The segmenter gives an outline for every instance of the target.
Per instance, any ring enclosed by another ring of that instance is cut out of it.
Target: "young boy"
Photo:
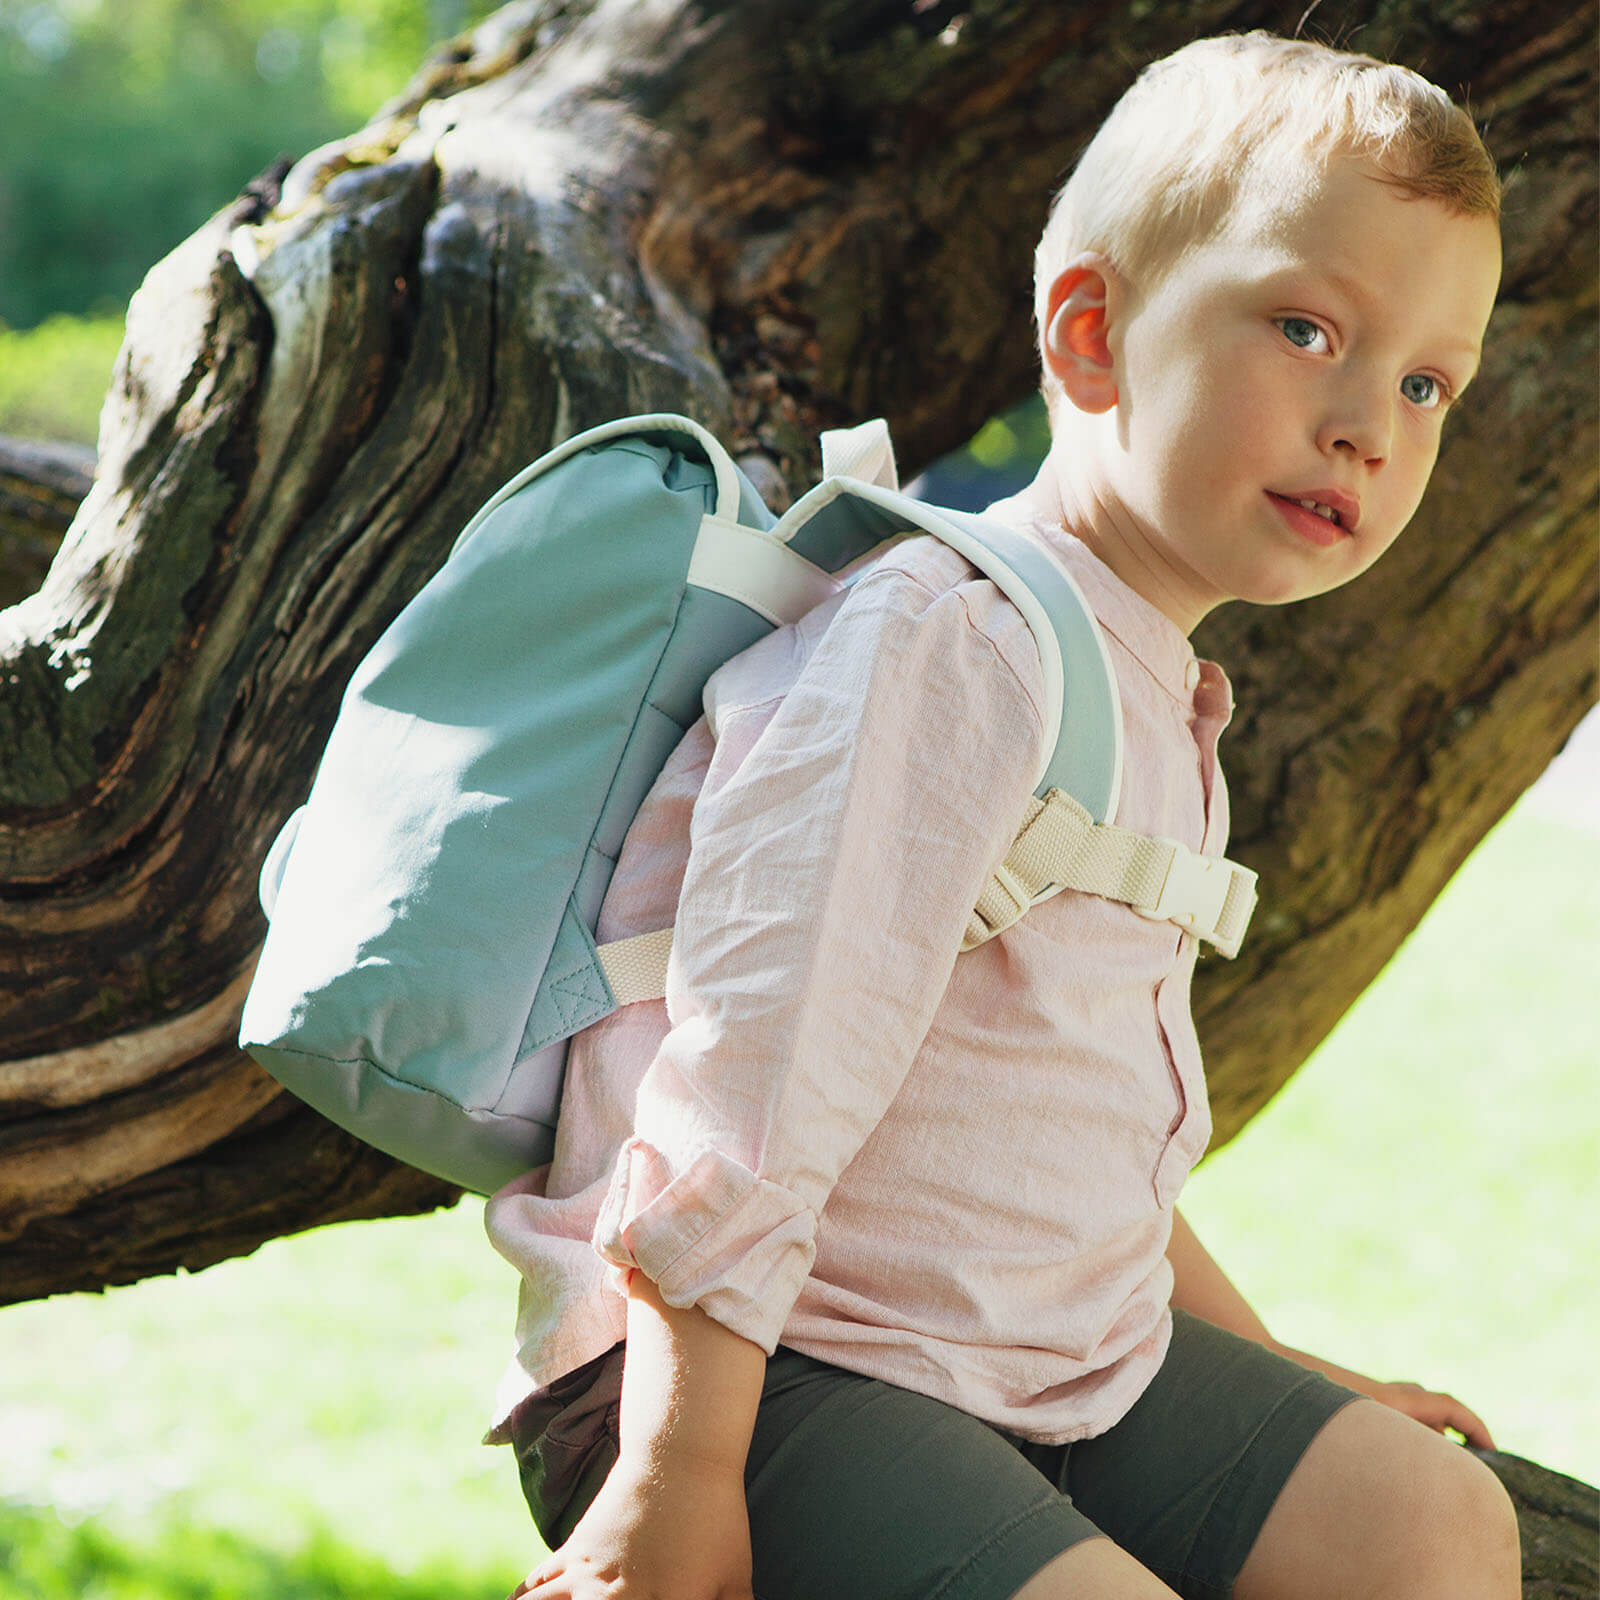
[[[843,597],[728,663],[631,829],[604,911],[603,940],[676,924],[668,999],[621,1010],[574,1042],[555,1162],[495,1197],[489,1231],[525,1277],[518,1352],[494,1437],[515,1439],[527,1495],[553,1553],[517,1593],[732,1600],[755,1592],[768,1600],[1205,1596],[1510,1600],[1520,1583],[1516,1523],[1496,1479],[1442,1429],[1488,1444],[1482,1422],[1448,1396],[1367,1379],[1276,1344],[1174,1208],[1211,1129],[1188,1001],[1194,938],[1089,894],[1057,895],[991,942],[955,958],[971,908],[1021,817],[1041,743],[1042,671],[1026,624],[991,584],[936,540],[916,539],[891,552]],[[1053,449],[1032,488],[990,512],[1042,539],[1077,577],[1103,624],[1123,701],[1128,757],[1118,823],[1220,855],[1228,824],[1215,744],[1232,708],[1226,678],[1187,645],[1195,622],[1226,599],[1282,604],[1344,584],[1380,556],[1415,511],[1434,461],[1443,413],[1471,381],[1499,277],[1498,182],[1468,119],[1430,84],[1367,59],[1259,35],[1199,42],[1149,69],[1114,111],[1059,198],[1037,256],[1037,310]]]

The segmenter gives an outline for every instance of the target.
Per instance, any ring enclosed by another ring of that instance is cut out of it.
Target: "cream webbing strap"
[[[1223,858],[1196,854],[1177,841],[1095,823],[1090,813],[1061,789],[1052,789],[1043,801],[1034,798],[1012,848],[986,888],[970,920],[962,949],[970,950],[1011,926],[1038,900],[1063,889],[1075,889],[1125,903],[1150,920],[1171,920],[1229,957],[1236,956],[1256,901],[1256,874]]]
[[[672,927],[640,935],[598,946],[596,952],[618,1006],[625,1006],[640,1000],[664,997],[667,967],[672,945]]]
[[[1198,855],[1174,840],[1137,834],[1111,825],[1096,825],[1088,811],[1060,789],[1052,789],[1043,801],[1034,798],[1012,848],[991,879],[971,917],[962,949],[970,950],[1015,924],[1036,901],[1066,888],[1087,892],[1125,903],[1147,919],[1172,921],[1231,958],[1237,953],[1256,901],[1256,874],[1223,858]],[[674,930],[668,928],[597,946],[597,954],[618,1006],[663,997]]]

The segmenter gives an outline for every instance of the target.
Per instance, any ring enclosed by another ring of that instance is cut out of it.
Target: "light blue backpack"
[[[669,753],[699,714],[704,681],[728,657],[837,592],[881,547],[909,533],[933,533],[981,568],[1022,611],[1037,638],[1058,735],[1015,846],[975,910],[966,946],[998,933],[1044,896],[1072,886],[1126,900],[1144,915],[1170,918],[1233,954],[1254,897],[1247,870],[1113,828],[1122,753],[1119,703],[1099,628],[1070,577],[1040,544],[1002,526],[900,494],[882,422],[824,436],[824,481],[776,520],[718,441],[687,417],[654,414],[611,423],[571,438],[516,476],[475,515],[440,570],[379,639],[352,677],[308,800],[278,835],[261,874],[270,929],[242,1017],[241,1043],[277,1080],[350,1132],[407,1162],[483,1194],[551,1157],[568,1039],[622,1004],[663,993],[672,930],[597,949],[592,933],[626,830]]]

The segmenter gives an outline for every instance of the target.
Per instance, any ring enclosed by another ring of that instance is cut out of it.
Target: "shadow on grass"
[[[131,1539],[89,1520],[69,1526],[50,1508],[0,1501],[0,1594],[7,1600],[206,1600],[450,1600],[503,1600],[519,1577],[436,1566],[411,1574],[397,1574],[369,1553],[348,1546],[326,1531],[313,1532],[301,1550],[285,1554],[228,1531],[157,1521],[147,1539]]]

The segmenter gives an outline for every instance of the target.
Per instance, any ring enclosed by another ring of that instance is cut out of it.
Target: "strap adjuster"
[[[1001,934],[1022,919],[1034,902],[1023,882],[1003,863],[996,867],[968,923],[967,931],[961,947],[963,953]]]

